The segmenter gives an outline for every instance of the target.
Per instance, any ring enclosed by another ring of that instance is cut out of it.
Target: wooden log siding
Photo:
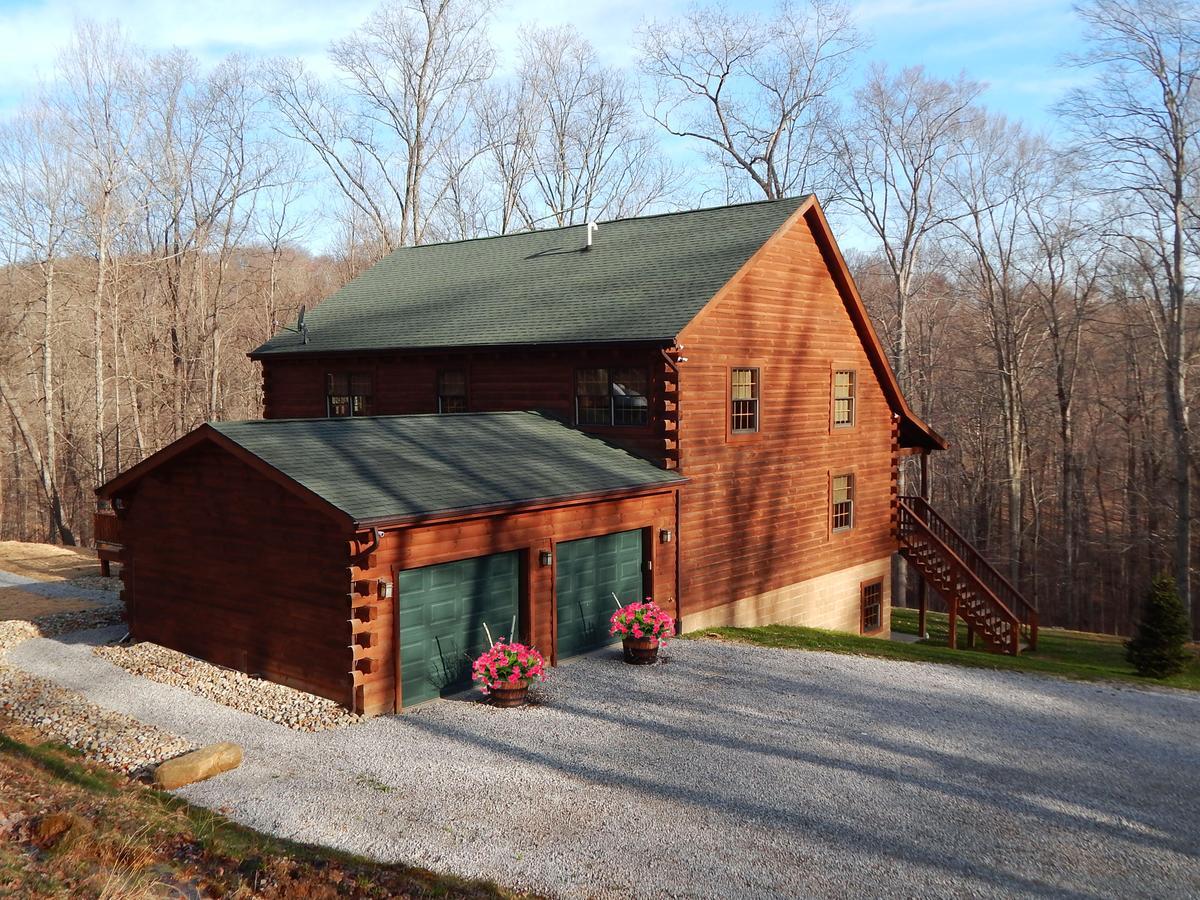
[[[131,634],[135,641],[149,641],[350,705],[351,631],[346,604],[347,536],[342,525],[220,448],[204,442],[146,474],[125,492],[120,534],[125,546],[122,570]]]
[[[686,616],[885,557],[896,550],[893,532],[895,461],[893,414],[820,249],[811,222],[802,217],[753,259],[741,277],[730,284],[679,336],[688,361],[680,365],[682,473],[691,480],[682,492],[680,529],[683,609]],[[761,368],[760,434],[730,440],[727,422],[729,368],[752,365]],[[830,476],[847,472],[855,474],[855,527],[834,534],[829,527]],[[857,370],[856,422],[852,428],[831,427],[832,375],[835,368]]]
[[[396,602],[405,602],[398,594],[398,571],[492,553],[520,551],[524,557],[520,609],[522,639],[535,645],[555,664],[556,604],[554,567],[541,567],[538,557],[542,550],[552,550],[556,542],[639,528],[647,530],[645,547],[652,560],[651,572],[646,573],[646,588],[674,615],[677,594],[675,582],[677,541],[662,544],[658,535],[663,528],[675,531],[675,488],[620,499],[570,503],[506,514],[484,515],[419,526],[385,529],[377,549],[352,569],[352,579],[370,582],[375,619],[360,628],[371,636],[370,670],[360,676],[359,709],[369,714],[391,712],[403,703],[397,689]],[[379,600],[374,585],[382,578],[394,584],[393,601]]]
[[[506,348],[444,352],[367,352],[346,356],[263,359],[264,418],[312,418],[325,416],[325,373],[341,371],[370,371],[374,381],[373,409],[376,415],[401,415],[437,412],[437,376],[442,370],[457,369],[467,372],[467,404],[470,412],[537,410],[549,412],[573,423],[575,416],[575,370],[590,367],[635,367],[645,370],[650,381],[650,420],[646,426],[585,426],[581,430],[607,439],[663,466],[668,431],[673,431],[674,422],[664,420],[664,363],[659,346],[586,345],[548,348]]]

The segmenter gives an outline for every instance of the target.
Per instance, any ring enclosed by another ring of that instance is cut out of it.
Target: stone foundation
[[[876,560],[776,589],[732,603],[683,616],[682,628],[685,632],[725,626],[750,627],[771,624],[798,625],[857,633],[861,632],[861,607],[860,590],[863,582],[883,577],[883,635],[887,636],[890,619],[890,556]]]

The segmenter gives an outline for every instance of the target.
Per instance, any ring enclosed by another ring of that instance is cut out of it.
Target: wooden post
[[[949,610],[948,623],[949,627],[948,638],[948,645],[950,649],[956,649],[957,635],[957,600],[952,594],[949,600]]]
[[[975,629],[972,623],[968,622],[967,629],[967,647],[973,649],[975,646]]]
[[[924,576],[921,576],[918,586],[918,634],[921,639],[927,639],[928,635],[926,626],[927,596],[928,587]]]
[[[923,576],[918,584],[918,607],[919,611],[918,624],[919,637],[926,640],[928,636],[926,624],[926,616],[928,597],[928,584]],[[920,456],[920,497],[927,503],[929,499],[928,449],[922,449]]]

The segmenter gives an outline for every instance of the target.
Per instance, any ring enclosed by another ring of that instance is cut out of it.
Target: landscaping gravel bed
[[[132,645],[96,646],[94,653],[133,674],[184,689],[213,701],[300,731],[313,732],[350,725],[360,721],[359,717],[330,700],[220,667],[152,643],[140,643]]]
[[[233,740],[246,749],[241,768],[180,790],[181,796],[282,837],[468,876],[486,876],[514,888],[563,897],[747,897],[948,896],[1200,897],[1200,841],[1195,825],[1195,798],[1200,795],[1200,695],[1073,682],[1008,673],[709,642],[675,641],[666,665],[630,668],[611,651],[554,669],[537,706],[509,711],[463,701],[432,702],[402,715],[370,719],[353,728],[301,733],[121,670],[84,647],[31,639],[9,652],[12,663],[197,743]]]
[[[112,608],[57,614],[31,622],[12,620],[0,622],[0,715],[30,727],[47,739],[61,742],[82,752],[87,758],[132,775],[142,775],[164,760],[194,749],[194,744],[176,735],[123,714],[101,708],[74,691],[57,686],[52,680],[32,675],[6,664],[2,659],[5,653],[27,640],[97,628],[119,622],[120,610]]]

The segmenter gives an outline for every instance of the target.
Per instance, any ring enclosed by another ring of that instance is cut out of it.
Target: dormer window
[[[438,377],[438,389],[437,404],[439,413],[461,413],[467,411],[467,382],[466,373],[462,370],[443,370]]]
[[[634,368],[590,368],[576,370],[576,424],[585,425],[633,426],[645,425],[649,421],[648,391],[648,378],[645,370]]]
[[[335,417],[368,416],[372,414],[372,379],[369,373],[357,372],[327,373],[327,416]]]

